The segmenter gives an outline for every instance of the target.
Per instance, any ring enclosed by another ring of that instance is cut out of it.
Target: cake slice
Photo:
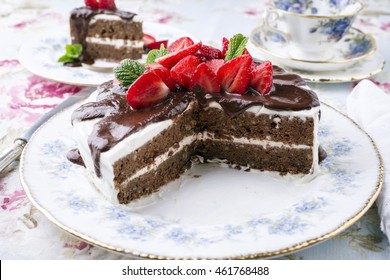
[[[103,60],[118,62],[126,58],[135,59],[141,59],[143,52],[143,41],[142,20],[134,13],[117,9],[113,1],[86,1],[86,6],[73,9],[70,16],[70,32],[72,44],[81,44],[83,47],[83,52],[81,58],[81,62],[89,64],[93,64],[96,59],[105,59]]]
[[[298,75],[288,73],[271,63],[253,59],[243,48],[223,54],[223,50],[207,57],[203,49],[214,49],[199,42],[174,49],[168,54],[163,54],[155,60],[161,67],[150,65],[129,86],[108,82],[99,87],[91,96],[88,101],[73,113],[72,120],[78,139],[80,154],[95,185],[113,202],[128,203],[143,196],[158,191],[160,187],[177,178],[191,166],[194,156],[200,157],[203,162],[219,160],[248,169],[277,172],[282,175],[311,176],[317,174],[319,167],[319,145],[317,136],[320,111],[320,104],[317,96]],[[189,78],[188,89],[177,85],[174,91],[167,86],[172,78],[178,84]],[[245,36],[233,36],[234,46],[245,44]],[[232,52],[237,53],[229,59],[226,59]],[[170,70],[163,65],[172,66]]]

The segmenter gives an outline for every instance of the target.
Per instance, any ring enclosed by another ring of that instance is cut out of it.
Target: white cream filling
[[[114,39],[107,38],[93,37],[86,37],[86,41],[87,43],[91,43],[107,45],[114,46],[115,48],[128,47],[139,48],[143,48],[143,41],[141,40],[134,40]]]
[[[262,146],[264,148],[268,146],[273,147],[295,149],[307,149],[312,147],[306,145],[286,144],[282,142],[278,142],[265,140],[257,140],[245,138],[239,138],[233,137],[233,140],[221,139],[217,139],[214,134],[206,132],[196,135],[188,136],[178,143],[180,145],[176,149],[172,147],[166,152],[155,158],[154,163],[141,169],[136,172],[130,177],[120,184],[125,186],[128,182],[153,170],[157,169],[160,164],[164,162],[169,158],[175,155],[179,152],[182,151],[185,146],[191,145],[194,141],[199,140],[205,140],[212,139],[213,141],[234,143],[239,144]]]
[[[157,123],[150,124],[142,130],[129,136],[108,151],[101,154],[100,163],[100,167],[102,175],[99,179],[94,172],[94,165],[88,145],[88,137],[92,131],[94,124],[99,120],[91,120],[89,121],[75,122],[74,125],[78,140],[80,153],[89,172],[91,180],[100,191],[111,201],[117,203],[117,196],[118,190],[115,189],[113,183],[114,177],[113,164],[118,160],[124,157],[137,149],[158,135],[173,124],[172,120],[168,120]],[[253,106],[246,110],[255,114],[268,114],[278,126],[281,121],[281,119],[275,115],[281,116],[298,117],[304,120],[310,117],[314,119],[313,161],[313,165],[309,175],[298,176],[292,175],[291,178],[306,178],[305,181],[310,180],[317,175],[319,171],[318,158],[318,149],[319,145],[317,136],[318,130],[318,116],[320,108],[316,107],[309,110],[293,111],[286,112],[268,109],[263,106]],[[190,144],[197,139],[206,139],[203,137],[213,138],[213,134],[205,133],[184,138],[179,144],[179,148],[175,150],[169,151],[158,157],[153,165],[137,171],[129,180],[146,173],[156,168],[160,164],[168,158],[168,153],[181,151],[185,146]],[[260,145],[264,146],[285,147],[298,149],[311,147],[306,145],[288,145],[278,142],[263,140],[257,140],[242,138],[233,138],[236,143]],[[97,92],[96,90],[85,102],[90,102],[96,100]],[[212,102],[208,107],[222,109],[218,103]]]

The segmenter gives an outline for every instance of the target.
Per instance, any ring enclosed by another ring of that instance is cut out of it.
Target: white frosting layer
[[[117,21],[123,21],[123,20],[120,16],[116,15],[99,14],[97,15],[96,15],[90,20],[89,25],[92,25],[96,23],[96,21],[100,20]],[[136,15],[132,18],[133,23],[134,22],[142,22],[142,20],[140,16]]]
[[[116,48],[126,47],[139,48],[143,48],[143,41],[141,40],[134,40],[114,39],[106,38],[94,37],[86,37],[86,42],[91,43],[107,45],[113,46]]]
[[[168,120],[150,124],[140,131],[131,135],[106,152],[101,154],[100,162],[101,178],[96,177],[93,161],[88,144],[88,138],[92,131],[94,124],[99,120],[87,120],[89,121],[73,122],[77,137],[78,147],[92,181],[102,194],[111,201],[117,203],[117,196],[118,190],[114,189],[114,175],[113,164],[118,160],[126,156],[151,140],[173,124],[172,120]],[[313,160],[313,165],[309,175],[291,176],[294,178],[305,178],[305,180],[310,180],[319,172],[318,159],[318,151],[319,145],[317,135],[318,131],[319,113],[320,108],[316,107],[309,110],[293,111],[286,112],[269,109],[262,106],[253,106],[246,110],[257,115],[262,114],[268,114],[277,124],[281,122],[280,117],[274,117],[275,115],[293,117],[298,117],[304,120],[308,118],[314,118],[314,123]],[[152,165],[137,171],[129,180],[133,179],[154,169],[168,158],[168,153],[177,153],[197,139],[214,139],[214,135],[207,132],[184,138],[179,144],[177,149],[171,148],[168,152],[157,157]],[[265,146],[284,147],[296,149],[312,148],[306,145],[287,145],[281,142],[270,141],[266,140],[256,140],[244,138],[234,138],[234,142],[238,143],[260,145]],[[96,100],[97,92],[96,90],[84,103],[91,102]],[[212,102],[208,107],[221,109],[220,105],[216,102]],[[227,140],[218,140],[222,142]]]

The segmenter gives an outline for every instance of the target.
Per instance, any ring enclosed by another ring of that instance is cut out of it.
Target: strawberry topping
[[[167,85],[170,90],[171,91],[175,91],[176,87],[176,83],[175,82],[171,76],[170,71],[169,69],[159,64],[155,63],[151,64],[150,63],[147,67],[147,71],[152,72],[161,78],[166,85]]]
[[[225,55],[228,49],[229,41],[227,38],[223,37],[222,42],[222,54],[224,58],[225,56]]]
[[[131,105],[133,109],[141,109],[149,107],[157,104],[163,100],[167,97],[170,91],[166,85],[161,78],[152,72],[144,72],[129,88],[127,94],[127,102]]]
[[[200,63],[200,62],[199,58],[193,55],[188,55],[177,63],[171,70],[170,72],[172,77],[178,85],[184,88],[189,88],[189,85],[192,77],[197,67]]]
[[[250,82],[251,87],[257,91],[262,94],[266,94],[269,93],[272,88],[273,82],[273,70],[272,63],[269,61],[265,61],[261,64],[253,65],[251,75],[251,84]]]
[[[228,92],[233,93],[244,94],[247,90],[249,86],[251,80],[250,69],[251,71],[252,57],[249,55],[242,55],[227,62],[218,69],[217,76],[221,82],[222,88]]]
[[[192,90],[197,87],[201,88],[204,92],[211,93],[220,93],[221,89],[221,84],[216,75],[207,65],[206,63],[202,63],[197,66],[197,67],[192,77],[191,81],[189,85],[189,90]]]
[[[201,45],[203,46],[199,49],[199,53],[206,57],[208,60],[215,59],[222,59],[223,57],[222,53],[219,49],[209,46],[205,45]]]
[[[94,9],[98,9],[99,7],[99,5],[98,0],[84,0],[85,5],[90,8]]]
[[[145,46],[147,46],[151,44],[156,42],[155,36],[154,38],[152,35],[151,35],[144,33],[143,36],[143,41]]]
[[[179,51],[188,47],[194,44],[193,40],[191,38],[187,37],[182,37],[178,39],[171,44],[169,45],[168,49],[170,52],[174,52]]]
[[[216,74],[219,68],[225,63],[224,59],[211,59],[213,60],[206,61],[207,66]]]
[[[116,9],[115,0],[99,0],[99,9],[109,9],[111,10]]]
[[[195,54],[200,48],[202,45],[201,41],[196,44],[194,44],[181,50],[174,52],[164,56],[157,59],[156,62],[170,69],[174,66],[181,60],[187,56]]]
[[[165,47],[163,48],[167,48],[168,42],[168,40],[160,40],[162,41],[157,41],[150,43],[146,45],[145,46],[150,50],[156,49],[160,49],[161,44]]]
[[[224,94],[224,92],[243,95],[248,92],[249,87],[261,94],[267,94],[273,89],[273,67],[271,61],[266,61],[260,64],[254,63],[252,57],[245,47],[248,39],[241,34],[234,35],[230,40],[223,38],[222,51],[199,42],[195,44],[189,37],[180,38],[167,47],[167,41],[156,41],[153,36],[144,33],[144,41],[147,48],[152,49],[160,49],[161,44],[172,52],[167,54],[167,49],[152,54],[156,56],[148,58],[146,66],[139,62],[129,63],[125,69],[116,69],[117,80],[113,83],[126,86],[130,85],[127,96],[128,103],[135,109],[140,109],[155,105],[165,99],[169,93],[179,90],[199,91],[212,94]]]

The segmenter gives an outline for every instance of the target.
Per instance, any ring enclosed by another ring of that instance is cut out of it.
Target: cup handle
[[[277,22],[277,20],[281,18],[280,14],[275,10],[268,8],[264,13],[264,17],[263,24],[265,28],[266,34],[267,37],[268,33],[272,33],[278,37],[275,38],[271,40],[276,41],[284,44],[288,44],[290,41],[290,36],[286,33],[280,30],[275,27]]]

